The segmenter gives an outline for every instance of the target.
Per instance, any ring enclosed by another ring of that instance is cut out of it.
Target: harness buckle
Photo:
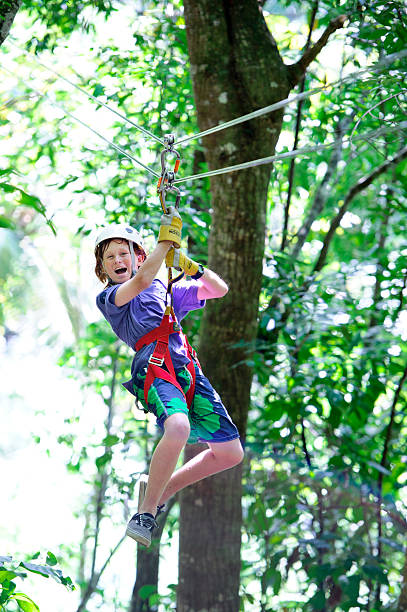
[[[161,367],[162,366],[164,362],[164,358],[157,357],[152,354],[147,362]]]

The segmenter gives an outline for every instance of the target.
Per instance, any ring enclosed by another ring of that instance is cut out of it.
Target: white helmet
[[[109,239],[119,238],[127,240],[136,244],[140,247],[145,251],[144,242],[139,232],[130,226],[126,224],[112,224],[107,227],[103,229],[97,237],[95,244],[95,249],[102,241]]]
[[[134,250],[133,243],[140,247],[146,254],[144,242],[139,232],[132,227],[126,224],[112,224],[103,229],[97,237],[95,243],[95,250],[102,241],[118,238],[119,239],[124,239],[129,242],[130,253],[132,264],[132,273],[135,274],[136,271]]]

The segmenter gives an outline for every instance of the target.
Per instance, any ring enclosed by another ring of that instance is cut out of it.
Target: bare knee
[[[243,461],[244,455],[244,451],[240,442],[240,440],[236,440],[237,443],[233,445],[228,454],[230,459],[231,465],[231,467],[239,464]]]
[[[189,437],[190,433],[190,428],[189,421],[187,415],[181,413],[177,413],[170,416],[165,420],[164,425],[165,437],[168,439],[180,444],[185,445]]]
[[[237,465],[242,462],[244,456],[244,452],[241,444],[239,439],[236,439],[229,442],[214,444],[210,445],[211,449],[215,456],[218,460],[222,461],[226,468],[230,468]]]

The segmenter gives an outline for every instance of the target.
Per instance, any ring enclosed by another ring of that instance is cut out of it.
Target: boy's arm
[[[197,263],[180,250],[170,249],[166,257],[166,263],[167,267],[174,267],[178,270],[184,271],[186,275],[199,278],[200,284],[197,293],[197,298],[201,300],[206,299],[219,298],[224,296],[228,291],[228,286],[217,274],[208,268],[204,268]],[[199,271],[201,267],[202,272]]]
[[[173,242],[169,241],[161,241],[156,246],[140,267],[134,277],[119,285],[115,295],[115,305],[119,307],[129,302],[140,293],[151,285],[167,254],[169,249],[173,246]]]
[[[228,285],[214,272],[208,268],[204,268],[204,273],[199,279],[200,286],[198,288],[197,293],[197,297],[199,300],[208,299],[219,298],[224,296],[228,291]]]
[[[170,248],[173,247],[179,248],[181,240],[182,221],[177,209],[173,207],[169,207],[166,213],[161,216],[161,221],[157,245],[153,251],[146,259],[133,277],[119,286],[115,295],[115,305],[119,307],[129,302],[140,293],[151,285],[159,270]]]

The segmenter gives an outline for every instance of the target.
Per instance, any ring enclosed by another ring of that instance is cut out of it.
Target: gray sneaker
[[[151,543],[151,538],[153,529],[158,526],[154,518],[151,514],[147,513],[140,514],[136,513],[131,519],[127,525],[126,534],[142,545],[149,547]]]

